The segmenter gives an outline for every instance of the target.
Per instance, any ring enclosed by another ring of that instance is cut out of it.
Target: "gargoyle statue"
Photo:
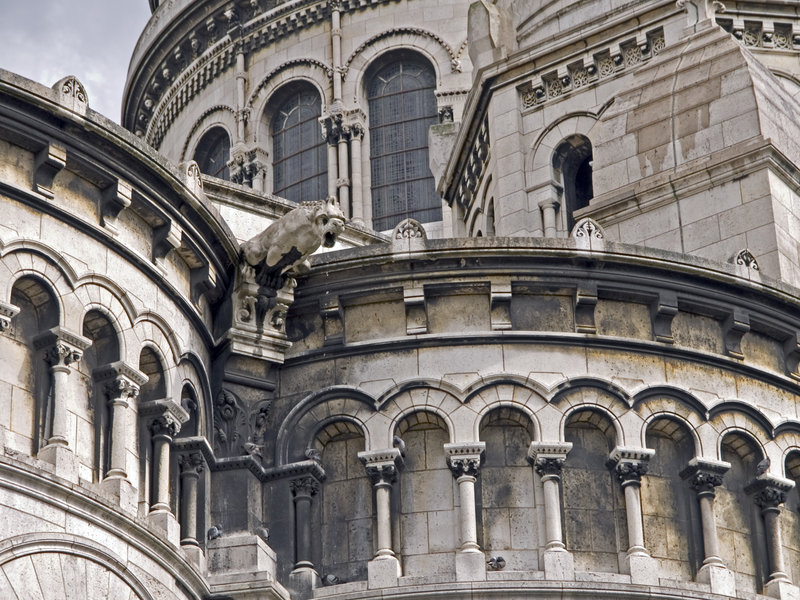
[[[292,274],[306,272],[309,267],[308,257],[321,246],[332,247],[338,236],[344,229],[346,219],[334,197],[330,197],[325,201],[303,202],[267,227],[264,231],[243,244],[241,250],[241,271],[243,279],[258,284],[258,292],[256,304],[256,313],[259,324],[267,311],[275,305],[277,292],[285,285]]]

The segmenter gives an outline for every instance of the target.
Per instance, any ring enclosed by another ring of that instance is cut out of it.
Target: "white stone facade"
[[[786,2],[713,2],[703,0],[477,1],[149,0],[154,13],[133,56],[121,129],[94,112],[82,83],[67,76],[50,89],[0,70],[0,598],[249,599],[470,598],[799,598],[800,573],[800,331],[797,208],[800,21]],[[424,122],[430,170],[442,199],[442,219],[423,223],[403,213],[389,234],[374,231],[369,83],[394,64],[431,66],[436,118]],[[310,122],[328,170],[318,182],[329,204],[305,204],[274,226],[281,252],[243,253],[244,243],[298,206],[276,192],[276,116],[291,90],[305,90],[320,109]],[[216,127],[230,144],[203,146]],[[303,253],[322,244],[330,247],[303,264]]]

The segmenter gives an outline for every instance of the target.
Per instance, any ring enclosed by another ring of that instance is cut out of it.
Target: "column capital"
[[[635,448],[618,446],[609,454],[609,462],[614,468],[619,481],[624,486],[631,484],[639,484],[642,476],[647,472],[649,459],[655,454],[654,450],[646,448]]]
[[[178,454],[178,462],[181,475],[196,476],[200,474],[205,469],[205,459],[202,452],[198,451],[191,452]]]
[[[454,477],[459,478],[463,476],[477,477],[479,470],[482,456],[485,451],[485,442],[466,442],[462,443],[452,443],[444,444],[444,450],[448,467],[451,469]]]
[[[541,477],[560,477],[563,466],[566,460],[567,455],[572,449],[572,443],[566,442],[531,442],[528,452],[527,460],[534,468],[537,474]]]
[[[396,448],[389,448],[389,449],[358,452],[358,457],[364,466],[367,474],[373,485],[384,484],[392,484],[396,481],[399,470],[403,467],[404,463],[400,450]]]
[[[298,478],[291,479],[289,483],[293,498],[313,497],[320,491],[320,482],[314,477],[310,475],[306,475]]]
[[[189,414],[183,407],[169,399],[159,399],[143,402],[139,406],[139,416],[145,420],[153,436],[160,435],[165,435],[173,438],[180,430],[181,425],[189,419]]]
[[[695,457],[690,460],[687,467],[682,470],[679,474],[682,479],[688,480],[691,488],[699,495],[715,495],[714,488],[721,485],[725,474],[731,467],[730,463],[723,461],[712,460]]]
[[[40,334],[34,338],[34,345],[36,349],[45,349],[45,360],[53,367],[66,367],[80,360],[85,349],[91,345],[91,340],[60,326],[57,326]]]
[[[0,301],[0,333],[2,333],[9,329],[11,325],[11,320],[20,312],[20,308],[12,304],[6,302]]]
[[[795,484],[793,480],[778,477],[768,474],[763,474],[754,479],[746,486],[744,490],[748,495],[752,495],[755,503],[764,510],[769,509],[775,509],[786,501],[787,493],[793,488]]]
[[[122,361],[117,361],[96,368],[92,373],[92,380],[103,385],[105,393],[110,403],[117,401],[127,402],[133,400],[138,396],[141,386],[148,381],[148,376]]]

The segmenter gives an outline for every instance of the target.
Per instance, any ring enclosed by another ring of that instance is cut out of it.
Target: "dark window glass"
[[[319,120],[321,113],[321,98],[316,90],[309,86],[292,87],[288,94],[282,97],[282,101],[272,119],[271,130],[273,141],[273,193],[295,202],[323,199],[327,196],[327,154],[325,141],[322,136]]]
[[[230,157],[230,140],[226,131],[220,127],[214,127],[203,135],[199,143],[195,152],[194,159],[197,163],[202,173],[225,180],[230,180],[229,170],[227,164]]]
[[[421,222],[441,221],[441,201],[435,190],[434,180],[428,163],[428,128],[437,122],[437,109],[435,95],[435,74],[431,66],[420,59],[405,57],[400,57],[379,68],[369,79],[367,89],[369,112],[372,199],[373,207],[373,227],[377,230],[391,229],[404,218],[413,218]]]

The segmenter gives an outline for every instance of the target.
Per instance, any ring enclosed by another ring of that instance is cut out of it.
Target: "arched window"
[[[194,153],[194,159],[197,163],[202,173],[225,180],[230,180],[230,174],[227,164],[230,158],[230,150],[231,146],[230,139],[227,132],[221,127],[214,127],[203,135]]]
[[[574,212],[589,205],[593,195],[591,163],[592,159],[592,150],[590,141],[584,136],[577,133],[564,139],[554,151],[553,164],[555,179],[560,182],[563,187],[563,204],[567,220],[566,225],[567,231],[571,231],[575,223]]]
[[[273,193],[295,202],[323,199],[327,196],[327,150],[319,122],[321,111],[321,98],[316,89],[309,84],[293,85],[284,93],[279,96],[276,109],[271,119],[271,132],[273,143]]]
[[[392,53],[367,75],[367,92],[369,111],[373,228],[377,230],[391,229],[404,218],[413,218],[423,223],[442,220],[441,201],[437,194],[428,159],[428,128],[437,122],[437,108],[435,96],[435,72],[429,63],[420,57],[403,53]]]

